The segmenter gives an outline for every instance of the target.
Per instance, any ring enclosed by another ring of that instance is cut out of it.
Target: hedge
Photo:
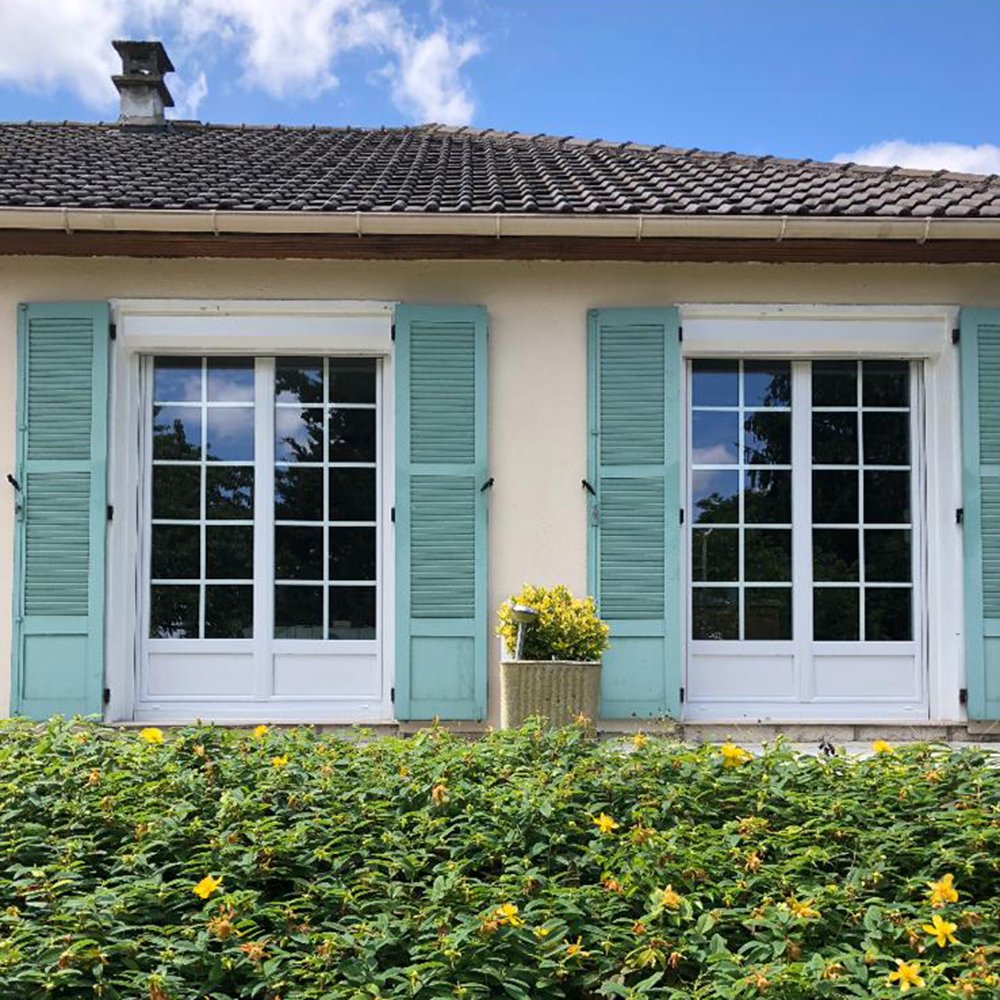
[[[534,726],[469,742],[436,727],[407,738],[338,740],[304,729],[118,731],[87,724],[0,724],[0,998],[284,999],[403,998],[778,998],[1000,995],[1000,775],[983,750],[881,746],[869,759],[798,755],[780,743],[755,756],[731,745],[690,747],[637,736],[624,747],[594,741],[578,728],[547,732]]]

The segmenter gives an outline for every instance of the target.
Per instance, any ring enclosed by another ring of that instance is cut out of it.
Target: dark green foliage
[[[0,725],[0,1000],[107,997],[133,1000],[381,998],[550,1000],[588,998],[886,997],[901,994],[887,979],[899,960],[919,964],[918,997],[998,996],[1000,777],[983,752],[918,746],[862,759],[799,757],[780,745],[746,762],[713,747],[691,748],[649,739],[623,748],[592,742],[578,729],[497,733],[471,743],[434,728],[411,738],[352,742],[317,736],[307,729],[254,734],[213,728],[177,730],[156,745],[134,733],[83,725],[10,723]],[[933,910],[927,883],[951,873],[960,898]],[[941,948],[923,929],[935,913],[955,924],[958,943]],[[208,874],[223,880],[220,888],[203,901],[192,890]],[[619,825],[604,834],[594,821],[603,814]]]

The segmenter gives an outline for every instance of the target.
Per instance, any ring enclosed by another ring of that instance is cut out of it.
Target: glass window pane
[[[912,576],[911,535],[909,530],[897,530],[874,529],[864,531],[865,561],[865,577],[867,581],[880,582],[909,583]]]
[[[275,589],[275,639],[309,639],[320,640],[324,639],[323,613],[323,586],[285,586],[277,585]]]
[[[376,358],[330,358],[329,363],[329,377],[330,381],[329,400],[334,403],[374,403],[376,398],[375,387]]]
[[[154,401],[161,402],[201,401],[202,362],[200,358],[184,357],[169,358],[159,356],[154,363]]]
[[[205,588],[205,638],[226,638],[249,639],[253,637],[253,587],[248,585],[212,585]]]
[[[697,465],[737,464],[740,433],[740,420],[738,411],[728,412],[694,410],[692,414],[692,462]]]
[[[744,377],[744,406],[749,407],[791,406],[791,366],[789,362],[773,361],[745,361],[743,365]]]
[[[853,361],[835,360],[835,361],[812,362],[812,401],[814,406],[857,406],[857,363]]]
[[[207,412],[207,427],[206,456],[209,461],[252,461],[254,457],[254,411],[252,407],[229,407],[225,408],[210,408]]]
[[[275,573],[277,579],[309,581],[323,581],[323,527],[296,527],[278,526],[275,530]]]
[[[225,401],[254,402],[254,358],[209,358],[207,362],[207,398],[209,402]]]
[[[738,370],[738,362],[725,360],[697,360],[692,362],[692,406],[737,406],[739,401]]]
[[[912,639],[912,592],[910,588],[865,588],[865,639],[869,641],[908,641]]]
[[[191,526],[165,525],[154,524],[152,528],[151,543],[151,575],[153,579],[180,579],[197,580],[201,578],[200,559],[200,528],[196,525]]]
[[[818,641],[855,641],[859,639],[859,589],[852,587],[832,588],[816,587],[813,592],[814,610],[814,639]]]
[[[376,414],[374,409],[332,409],[329,415],[329,457],[331,462],[374,462],[376,458],[376,443],[375,438]]]
[[[856,412],[813,412],[812,417],[812,460],[814,464],[858,464],[858,429]]]
[[[242,466],[220,466],[206,467],[206,518],[211,519],[253,519],[253,499],[254,471],[252,467]]]
[[[859,552],[858,531],[854,529],[813,529],[813,577],[815,581],[846,582],[859,580]]]
[[[744,591],[744,631],[746,640],[787,640],[792,638],[792,589],[783,587],[767,588],[746,587]]]
[[[329,529],[330,580],[376,580],[376,534],[374,528],[358,527],[340,527]]]
[[[819,524],[839,523],[846,524],[857,523],[859,514],[858,471],[812,471],[812,492],[813,522]]]
[[[739,639],[739,589],[724,587],[693,587],[692,592],[692,633],[694,639],[727,640]]]
[[[376,519],[375,495],[375,469],[357,468],[334,468],[329,471],[329,520],[334,521],[370,521]]]
[[[756,411],[747,415],[744,421],[744,446],[745,462],[749,464],[784,465],[791,463],[791,412],[776,412]]]
[[[376,587],[333,586],[329,588],[329,620],[328,639],[375,639],[376,597]]]
[[[734,582],[739,581],[739,555],[738,551],[739,533],[737,528],[697,528],[692,531],[691,549],[692,553],[692,580]]]
[[[197,407],[181,407],[153,406],[153,458],[158,459],[200,461],[201,455],[201,409]]]
[[[869,465],[891,465],[908,466],[910,461],[909,448],[909,413],[866,412],[862,415],[864,462]]]
[[[323,408],[299,409],[292,407],[277,407],[275,411],[275,460],[282,462],[322,462],[324,445],[323,436]]]
[[[199,586],[185,586],[157,585],[151,587],[150,628],[150,638],[171,639],[197,638],[199,625]]]
[[[321,361],[305,358],[279,358],[276,363],[276,382],[275,386],[276,400],[280,402],[323,403],[323,365]]]
[[[862,402],[864,406],[895,407],[909,407],[909,363],[905,361],[864,361],[862,365]]]
[[[276,468],[275,473],[275,519],[280,520],[319,521],[324,520],[324,473],[322,468]]]
[[[869,523],[908,523],[910,519],[910,473],[890,471],[864,471],[864,511],[865,521]]]
[[[792,515],[792,472],[787,471],[755,470],[745,473],[744,517],[745,523],[790,523]]]
[[[714,470],[716,471],[696,471],[692,473],[692,501],[694,509],[691,520],[696,523],[736,523],[739,519],[738,507],[739,501],[739,472],[733,471]]]
[[[744,530],[744,581],[791,581],[792,534],[790,529],[748,529]]]
[[[205,531],[206,545],[206,577],[210,579],[253,579],[253,550],[254,530],[252,526],[207,526]]]
[[[154,465],[152,472],[152,515],[154,519],[198,519],[200,515],[201,470],[200,466],[166,466]]]

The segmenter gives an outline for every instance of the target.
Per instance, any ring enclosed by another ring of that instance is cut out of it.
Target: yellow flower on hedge
[[[500,924],[506,924],[515,927],[523,926],[524,921],[518,916],[519,910],[516,905],[509,903],[505,903],[496,908],[494,915],[494,919]]]
[[[752,755],[744,749],[728,741],[719,748],[723,759],[723,765],[726,767],[736,767],[751,759]]]
[[[803,902],[799,902],[793,897],[788,900],[786,905],[791,913],[796,917],[802,919],[818,918],[821,916],[820,912],[811,906],[812,900],[807,900]]]
[[[533,929],[533,934],[540,940],[545,938],[551,933],[551,929],[543,926],[538,926]]]
[[[647,744],[648,740],[647,735],[641,732],[637,732],[632,737],[633,746],[637,749],[642,749]]]
[[[253,736],[257,739],[262,739],[269,731],[269,727],[264,724],[258,724],[253,730]]]
[[[922,929],[928,934],[935,938],[937,945],[942,948],[949,944],[959,944],[953,932],[958,928],[955,923],[945,920],[939,914],[934,914],[931,919],[931,923],[922,925]]]
[[[289,760],[286,755],[281,755],[271,758],[271,765],[276,768],[282,768],[288,765]]]
[[[567,943],[566,950],[568,957],[589,957],[589,952],[583,950],[582,945],[582,937],[578,937],[575,942]]]
[[[164,741],[164,735],[161,729],[154,727],[147,727],[140,730],[138,736],[145,742],[149,744],[162,744]]]
[[[603,812],[601,812],[597,817],[593,819],[593,823],[597,826],[601,834],[605,835],[610,833],[614,830],[619,828],[619,824],[614,819]]]
[[[924,981],[920,974],[920,962],[907,963],[900,959],[896,959],[897,970],[889,973],[888,980],[889,984],[897,982],[901,992],[907,992],[911,986],[924,987]]]
[[[200,898],[204,900],[208,898],[219,889],[222,883],[222,879],[208,875],[203,878],[193,887],[192,891]]]
[[[431,790],[431,797],[432,803],[436,806],[440,806],[446,804],[449,800],[450,796],[447,786],[443,783],[436,783]]]
[[[877,739],[872,744],[872,751],[876,754],[890,754],[894,752],[893,746],[883,739]]]
[[[668,885],[658,892],[658,903],[665,908],[673,910],[677,910],[683,901],[683,897],[673,889],[672,885]]]
[[[954,886],[954,877],[951,873],[947,873],[939,881],[926,883],[929,889],[928,898],[933,908],[943,908],[946,904],[957,902],[959,897],[958,893]]]

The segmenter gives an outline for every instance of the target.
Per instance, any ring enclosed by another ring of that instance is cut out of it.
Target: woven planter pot
[[[566,725],[582,714],[594,723],[598,716],[600,693],[601,663],[572,661],[501,661],[500,668],[501,689],[501,728],[519,727],[528,717],[536,715],[546,717],[552,726]]]

